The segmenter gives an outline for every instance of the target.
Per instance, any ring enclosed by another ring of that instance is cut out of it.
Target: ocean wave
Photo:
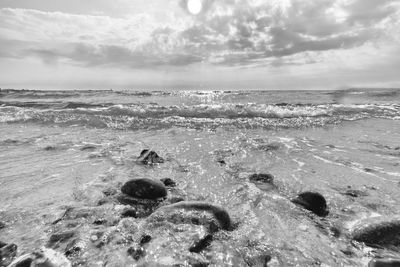
[[[128,129],[177,126],[198,128],[203,127],[234,126],[271,128],[272,127],[299,127],[316,126],[368,118],[376,118],[395,119],[400,116],[400,104],[374,104],[352,105],[331,104],[317,105],[306,105],[302,104],[296,105],[279,103],[274,105],[262,104],[202,104],[189,106],[185,105],[162,106],[155,104],[137,104],[127,105],[95,104],[71,102],[65,103],[19,103],[14,102],[5,104],[4,101],[0,108],[0,122],[14,123],[21,122],[26,122],[65,125],[67,126],[74,125],[102,128]]]

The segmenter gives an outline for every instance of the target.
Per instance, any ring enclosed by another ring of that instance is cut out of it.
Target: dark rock
[[[44,150],[49,151],[54,151],[58,148],[56,146],[48,145],[50,146],[46,146],[44,149]]]
[[[83,146],[83,148],[82,146],[80,150],[83,151],[92,151],[97,149],[97,147],[95,145],[91,144],[87,144]]]
[[[107,188],[102,191],[105,196],[112,196],[117,194],[118,192],[118,190],[114,188]]]
[[[159,180],[167,187],[175,187],[176,185],[175,181],[174,181],[170,178],[164,178]]]
[[[344,191],[344,195],[345,195],[356,198],[359,197],[363,197],[368,196],[368,193],[364,192],[364,191],[352,189],[351,189]]]
[[[167,191],[164,185],[160,182],[145,178],[141,179],[134,179],[127,182],[123,185],[121,189],[122,193],[126,194],[132,197],[142,199],[152,199],[152,200],[167,197]]]
[[[368,267],[399,267],[400,265],[400,259],[374,259],[369,262]]]
[[[225,160],[221,159],[220,159],[216,161],[222,165],[226,165],[226,164]]]
[[[136,210],[134,209],[126,209],[128,210],[124,210],[121,214],[121,217],[125,218],[128,217],[137,218],[138,216],[138,214]]]
[[[49,239],[48,246],[49,247],[53,247],[57,245],[62,242],[64,242],[74,237],[75,233],[74,231],[65,231],[67,232],[56,233],[51,235]]]
[[[254,174],[249,177],[249,179],[250,181],[256,183],[273,183],[274,178],[273,175],[269,174]]]
[[[98,225],[105,225],[107,222],[107,220],[103,218],[98,218],[100,219],[96,219],[93,223],[93,224]]]
[[[138,159],[141,162],[146,165],[150,165],[158,163],[163,163],[164,161],[164,159],[158,155],[155,151],[150,151],[152,150],[144,149],[146,150],[142,150]]]
[[[149,235],[143,235],[140,240],[139,243],[141,246],[142,246],[148,243],[152,240],[152,237]]]
[[[73,239],[67,246],[65,252],[65,256],[70,257],[75,257],[80,255],[84,250],[86,246],[86,242],[83,241],[79,239]]]
[[[6,226],[6,224],[2,222],[0,222],[0,229],[4,229]]]
[[[374,247],[381,248],[379,247],[394,248],[392,247],[400,248],[400,217],[398,216],[393,218],[382,216],[380,217],[372,218],[361,221],[352,231],[352,238],[357,241],[362,242],[369,246]]]
[[[207,235],[194,243],[189,249],[190,252],[195,253],[199,253],[205,249],[206,248],[210,246],[213,239],[213,236],[210,234]]]
[[[0,241],[0,248],[1,248],[7,245],[7,243]]]
[[[17,253],[17,245],[13,244],[7,244],[3,242],[1,242],[0,253],[0,267],[7,266],[12,262],[15,257]]]
[[[319,216],[323,217],[327,216],[329,212],[327,206],[326,200],[325,199],[321,194],[314,192],[304,192],[300,194],[296,197],[296,198],[292,200],[292,202],[310,211]]]
[[[127,251],[127,252],[133,259],[137,261],[141,258],[145,256],[145,250],[141,247],[136,248],[134,247],[130,247]]]
[[[178,209],[198,211],[205,211],[211,213],[218,222],[220,226],[223,230],[229,230],[227,231],[233,230],[233,225],[230,217],[228,212],[223,208],[214,204],[205,202],[189,201],[183,201],[181,202],[180,202],[165,206],[159,208],[159,210],[163,210]]]

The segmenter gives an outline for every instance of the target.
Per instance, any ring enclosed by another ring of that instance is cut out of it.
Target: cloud
[[[399,40],[399,31],[394,30],[392,26],[399,24],[400,19],[399,6],[395,0],[315,0],[203,0],[203,12],[196,17],[186,13],[186,0],[177,0],[173,15],[167,23],[161,22],[151,13],[137,14],[121,18],[54,12],[47,12],[29,9],[5,8],[0,9],[0,57],[20,58],[27,57],[37,57],[49,64],[56,64],[62,62],[84,66],[113,66],[129,68],[153,68],[165,66],[186,66],[196,63],[205,63],[224,66],[278,65],[287,64],[313,64],[322,58],[318,55],[329,51],[341,51],[371,44]]]

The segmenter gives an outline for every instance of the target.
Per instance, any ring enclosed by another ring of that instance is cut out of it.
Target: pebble
[[[150,165],[164,162],[164,159],[158,155],[155,151],[150,150],[150,151],[147,149],[143,149],[145,150],[142,150],[138,159],[141,162],[146,165]]]

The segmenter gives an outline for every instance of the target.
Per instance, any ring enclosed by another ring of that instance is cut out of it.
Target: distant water
[[[394,89],[384,89],[368,90],[354,89],[341,91],[142,91],[56,91],[4,90],[0,91],[0,122],[16,123],[20,122],[50,125],[77,125],[98,128],[129,129],[160,129],[173,127],[200,128],[234,127],[247,128],[295,128],[311,126],[318,126],[362,119],[373,118],[400,119],[400,90]]]
[[[0,90],[0,221],[5,227],[0,230],[0,241],[18,244],[18,256],[46,245],[60,252],[75,251],[69,258],[75,266],[111,267],[130,266],[264,266],[265,259],[271,259],[267,266],[366,266],[372,258],[400,258],[399,249],[374,249],[351,240],[349,233],[354,225],[367,218],[381,216],[400,217],[400,89],[354,89],[338,91],[57,91]],[[121,186],[128,180],[141,177],[157,180],[171,177],[176,183],[176,187],[168,189],[168,198],[210,202],[225,208],[236,226],[234,231],[220,231],[215,234],[209,247],[200,253],[192,253],[188,249],[208,232],[200,222],[206,214],[184,211],[140,218],[121,218],[122,211],[130,208],[112,194],[120,194]],[[317,217],[292,203],[291,199],[305,191],[317,191],[326,198],[330,214],[324,218]],[[143,149],[152,149],[165,159],[164,163],[146,167],[137,160]],[[143,234],[152,235],[138,261],[127,252],[140,245]],[[256,183],[249,178],[252,174],[270,174],[274,177],[273,184]]]

